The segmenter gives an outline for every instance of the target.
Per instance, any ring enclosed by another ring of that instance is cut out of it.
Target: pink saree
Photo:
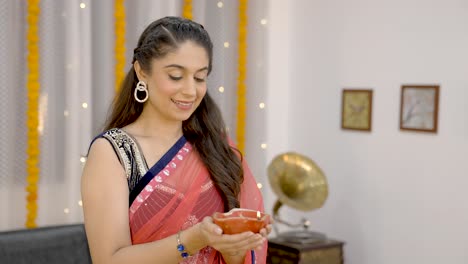
[[[192,150],[190,143],[186,142],[181,146],[174,145],[170,156],[166,155],[148,171],[144,177],[143,186],[132,202],[129,211],[130,225],[133,245],[158,240],[177,233],[179,231],[190,227],[201,221],[206,216],[211,216],[215,212],[223,212],[223,202],[220,195],[210,179],[208,172],[196,152]],[[241,208],[245,208],[263,211],[263,203],[261,194],[257,187],[256,182],[246,163],[244,161],[244,181],[241,186],[240,201]],[[181,263],[224,263],[221,254],[211,247],[206,247]],[[261,251],[256,251],[253,255],[247,251],[245,263],[266,263],[267,242]],[[254,255],[256,260],[250,259]],[[173,249],[176,250],[176,244]]]

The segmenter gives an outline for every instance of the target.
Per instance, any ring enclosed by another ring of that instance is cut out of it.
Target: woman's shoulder
[[[129,136],[122,129],[118,128],[113,128],[102,132],[96,136],[94,138],[90,144],[90,148],[97,141],[107,141],[112,144],[110,145],[116,146],[120,146],[125,143],[128,139]]]
[[[101,133],[100,134],[95,137],[97,138],[106,138],[118,140],[120,138],[125,134],[123,130],[119,128],[113,128],[106,130]]]
[[[133,137],[122,128],[112,128],[101,133],[97,136],[95,138],[91,144],[89,155],[93,149],[93,148],[97,148],[97,152],[103,151],[101,155],[111,155],[117,158],[121,166],[125,168],[126,177],[130,177],[132,172],[132,165],[133,161],[138,152],[136,151],[138,148],[137,143]]]
[[[88,154],[89,156],[92,151],[95,152],[99,152],[103,155],[102,151],[106,152],[110,152],[114,146],[116,141],[117,141],[120,136],[122,132],[119,128],[113,128],[102,132],[96,136],[94,138],[91,142],[89,147]]]
[[[113,148],[109,141],[107,140],[103,137],[98,137],[94,139],[90,145],[88,153],[88,158],[91,157],[100,157],[103,155],[108,155],[112,153],[113,153]]]
[[[96,137],[90,146],[86,162],[84,167],[82,179],[86,186],[103,184],[112,185],[116,182],[113,178],[117,175],[121,175],[125,177],[125,172],[122,167],[118,158],[115,154],[114,149],[112,145],[106,138],[102,137]]]
[[[128,137],[122,129],[118,128],[113,128],[102,132],[94,137],[89,146],[88,151],[88,156],[93,152],[99,151],[101,154],[110,153],[117,153],[116,149],[117,150],[125,145],[125,142],[128,142]]]

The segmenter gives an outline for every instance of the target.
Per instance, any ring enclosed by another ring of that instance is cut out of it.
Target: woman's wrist
[[[184,246],[184,251],[191,255],[195,254],[197,252],[207,246],[207,245],[202,236],[199,226],[199,224],[196,224],[196,225],[184,230],[181,230],[178,236],[179,239],[176,241]]]
[[[181,235],[181,231],[179,231],[176,235],[177,249],[181,257],[185,259],[186,258],[188,258],[190,254],[187,252],[186,248],[182,242],[180,237]]]

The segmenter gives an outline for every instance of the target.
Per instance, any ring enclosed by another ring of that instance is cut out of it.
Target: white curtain
[[[40,107],[40,176],[38,204],[39,208],[37,223],[41,226],[82,222],[82,210],[80,202],[80,180],[83,162],[91,140],[101,130],[114,94],[114,0],[92,0],[41,0],[40,31],[40,80],[41,84]],[[2,62],[0,66],[0,131],[2,135],[0,149],[0,230],[24,228],[26,216],[25,166],[26,152],[26,48],[25,44],[26,20],[26,1],[0,0],[0,55]],[[194,0],[193,5],[194,20],[203,24],[210,34],[215,45],[214,70],[208,81],[209,91],[221,108],[232,138],[235,139],[237,102],[237,45],[238,1],[224,1]],[[265,101],[265,64],[267,19],[266,14],[266,0],[249,2],[248,57],[248,113],[245,156],[259,183],[266,187],[265,154],[261,146],[265,138],[265,109],[258,106]],[[126,1],[126,45],[127,71],[130,66],[133,49],[142,30],[153,20],[168,15],[181,15],[182,1],[150,0]]]

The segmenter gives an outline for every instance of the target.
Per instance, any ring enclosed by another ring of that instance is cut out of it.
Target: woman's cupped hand
[[[254,250],[259,250],[263,247],[267,237],[272,228],[270,224],[261,229],[259,233],[254,233],[250,231],[236,234],[223,234],[223,230],[217,225],[213,221],[212,217],[207,216],[198,224],[201,237],[207,245],[215,249],[224,255],[234,256],[240,254],[244,255],[247,251]]]

